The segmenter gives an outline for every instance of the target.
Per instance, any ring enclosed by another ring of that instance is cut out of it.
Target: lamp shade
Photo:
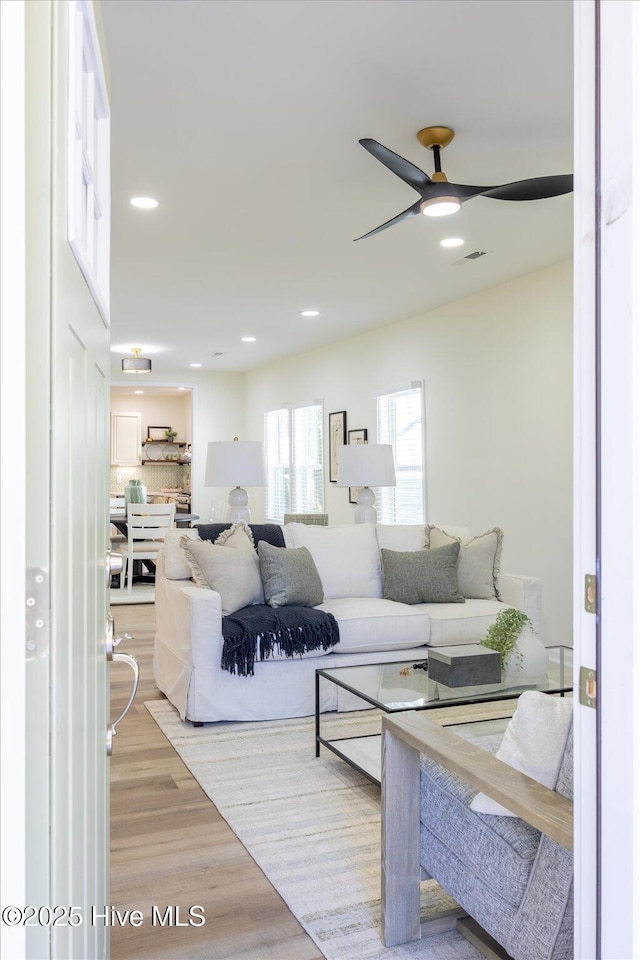
[[[338,472],[337,486],[349,487],[366,486],[370,487],[385,486],[394,486],[396,482],[393,452],[391,444],[352,444],[342,446],[339,451]]]
[[[205,478],[205,486],[263,486],[266,482],[266,475],[263,445],[261,441],[215,441],[208,444]]]
[[[141,348],[132,348],[132,352],[135,356],[131,358],[124,358],[122,361],[122,372],[129,374],[141,374],[150,373],[152,369],[152,361],[148,358],[140,357]]]

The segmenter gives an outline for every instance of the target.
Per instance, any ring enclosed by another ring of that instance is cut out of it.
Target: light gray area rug
[[[109,601],[112,606],[128,604],[149,604],[155,602],[155,584],[151,583],[140,583],[134,584],[130,595],[125,584],[125,588],[110,588],[109,593]]]
[[[145,706],[211,800],[276,889],[327,960],[478,960],[482,955],[457,932],[452,931],[386,950],[380,936],[380,790],[363,776],[323,748],[319,759],[314,757],[314,718],[261,722],[207,724],[199,729],[181,721],[175,709],[165,701],[150,701]],[[371,710],[323,718],[323,735],[333,737],[379,732],[380,720]],[[455,905],[433,880],[422,883],[422,916]]]

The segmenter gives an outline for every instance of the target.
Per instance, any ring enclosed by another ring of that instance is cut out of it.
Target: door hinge
[[[597,685],[597,677],[595,669],[581,667],[579,677],[579,704],[596,709]]]
[[[595,575],[587,574],[584,581],[585,586],[584,593],[584,607],[586,612],[592,614],[596,614],[597,590],[597,579]]]
[[[27,660],[34,660],[48,656],[49,652],[50,629],[48,573],[42,568],[27,568],[26,573],[26,647],[25,654]]]

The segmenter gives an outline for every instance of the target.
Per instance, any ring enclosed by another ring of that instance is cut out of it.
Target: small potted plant
[[[165,430],[165,437],[170,441],[174,440],[177,435],[177,431],[174,430],[170,427]]]
[[[504,676],[507,662],[515,651],[514,661],[516,668],[522,669],[522,652],[516,647],[525,624],[531,626],[530,618],[523,612],[515,608],[508,608],[499,612],[494,623],[489,626],[486,637],[482,639],[481,645],[500,653],[501,657],[502,671]]]
[[[546,674],[548,655],[546,649],[536,634],[530,619],[524,612],[510,607],[500,611],[494,623],[488,628],[487,635],[481,641],[481,645],[500,653],[503,681],[520,682],[524,679],[540,678]]]

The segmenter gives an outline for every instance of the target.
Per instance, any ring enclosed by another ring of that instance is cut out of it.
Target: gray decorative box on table
[[[431,648],[428,655],[428,671],[430,679],[450,687],[459,687],[487,683],[499,683],[501,679],[501,654],[478,644],[461,645]]]

